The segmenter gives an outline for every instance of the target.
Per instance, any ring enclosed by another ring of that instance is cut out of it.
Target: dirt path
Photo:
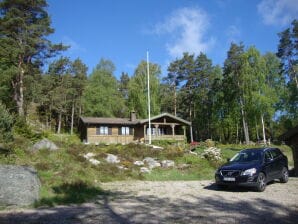
[[[225,191],[218,191],[215,185],[210,181],[184,181],[162,182],[146,182],[142,181],[124,182],[115,182],[102,184],[102,188],[111,192],[110,196],[99,196],[94,202],[71,206],[59,206],[54,208],[40,209],[27,209],[11,211],[0,211],[0,224],[15,223],[27,223],[31,224],[36,223],[64,223],[68,224],[85,223],[190,223],[232,223],[250,223],[257,224],[272,223],[276,224],[281,223],[291,224],[297,223],[298,217],[298,178],[291,178],[288,184],[275,183],[268,185],[266,191],[261,193],[251,191],[248,189],[229,189]]]

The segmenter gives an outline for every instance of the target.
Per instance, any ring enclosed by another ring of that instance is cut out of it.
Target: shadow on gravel
[[[222,186],[220,187],[214,183],[213,183],[209,185],[204,187],[204,189],[214,191],[221,191],[238,192],[245,192],[254,191],[254,189],[253,188],[245,187],[229,186]]]
[[[289,176],[292,177],[296,177],[297,179],[298,176],[295,175],[295,171],[293,167],[292,169],[289,170]]]
[[[82,224],[92,223],[140,223],[144,224],[149,223],[213,223],[218,223],[247,224],[245,223],[264,224],[270,223],[279,224],[291,224],[297,223],[298,217],[298,205],[285,206],[284,204],[271,201],[270,198],[266,199],[262,198],[253,198],[247,199],[244,192],[242,200],[237,200],[219,195],[218,193],[209,196],[203,195],[185,195],[185,197],[176,199],[163,197],[156,197],[151,195],[145,196],[138,196],[134,193],[128,193],[119,191],[105,195],[101,195],[94,200],[97,202],[81,205],[63,206],[44,209],[38,209],[27,212],[11,213],[6,214],[0,213],[0,224],[24,223],[29,224],[56,223],[71,224],[84,223]]]

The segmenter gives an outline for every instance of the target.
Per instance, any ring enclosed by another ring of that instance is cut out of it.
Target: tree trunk
[[[190,130],[190,139],[192,143],[193,141],[193,137],[192,122],[192,115],[191,102],[190,104],[189,111],[190,123],[191,121]]]
[[[177,97],[176,88],[174,85],[174,116],[177,116]]]
[[[265,129],[264,120],[264,116],[262,113],[261,118],[262,125],[263,137],[263,141],[265,145],[266,143],[266,136]]]
[[[71,120],[71,136],[73,133],[74,119],[74,110],[75,106],[73,101],[72,106]]]
[[[59,112],[58,121],[57,135],[58,134],[62,133],[61,132],[61,128],[62,116],[62,112]]]
[[[297,90],[298,88],[298,81],[296,76],[295,74],[294,78],[296,85]]]
[[[259,133],[258,128],[257,121],[255,121],[256,131],[257,142],[258,140],[259,142]]]
[[[20,57],[18,67],[18,74],[16,80],[12,83],[14,90],[14,95],[13,97],[15,101],[17,106],[18,114],[20,116],[24,116],[24,93],[23,95],[24,87],[23,81],[24,77],[24,74],[25,72],[22,66],[22,61]]]
[[[236,143],[237,145],[239,141],[238,140],[239,136],[239,132],[238,121],[236,124]]]
[[[243,102],[241,97],[240,98],[241,113],[242,117],[243,128],[245,139],[246,144],[249,144],[250,141],[249,137],[248,126],[245,118],[245,114]]]

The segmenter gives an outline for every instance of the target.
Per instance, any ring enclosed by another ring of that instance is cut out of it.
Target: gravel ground
[[[297,223],[298,217],[298,178],[291,178],[287,184],[283,184],[276,182],[268,185],[265,192],[259,193],[246,188],[237,189],[231,188],[224,190],[218,190],[212,181],[181,181],[159,182],[150,182],[138,181],[105,183],[100,186],[111,193],[107,196],[99,196],[94,202],[86,203],[81,205],[59,206],[53,208],[31,209],[21,209],[4,211],[0,211],[0,224],[21,223],[38,224],[47,223],[63,223],[67,224],[88,223],[189,223],[215,223],[244,224],[249,223],[258,224],[271,223],[278,224],[284,223],[286,224]]]

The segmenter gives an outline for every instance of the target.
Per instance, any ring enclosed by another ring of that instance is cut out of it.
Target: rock
[[[144,164],[144,162],[142,161],[136,161],[135,160],[134,165],[141,166],[145,165]]]
[[[147,164],[148,164],[149,168],[152,169],[158,167],[162,166],[161,165],[160,163],[155,160],[155,159],[150,157],[146,157],[143,161],[144,162]]]
[[[108,154],[106,158],[106,161],[109,163],[119,163],[120,161],[117,156],[112,154]]]
[[[95,154],[91,152],[88,153],[82,156],[85,157],[83,158],[89,159],[95,156]]]
[[[51,141],[47,139],[42,139],[42,140],[34,144],[32,148],[34,150],[48,149],[49,150],[58,150],[58,147]]]
[[[140,170],[141,173],[150,173],[151,171],[149,168],[145,167],[141,167]]]
[[[24,166],[4,165],[0,165],[0,206],[24,206],[32,204],[39,199],[40,182],[35,169],[31,167]]]
[[[94,165],[96,165],[100,164],[100,161],[96,160],[97,159],[90,158],[89,161],[90,162]]]
[[[152,148],[158,150],[163,150],[164,148],[159,146],[153,145],[152,144]]]
[[[174,167],[175,165],[174,161],[170,160],[164,160],[161,162],[161,166],[165,168]]]
[[[122,170],[127,170],[129,169],[124,166],[120,165],[116,167],[119,169]]]

